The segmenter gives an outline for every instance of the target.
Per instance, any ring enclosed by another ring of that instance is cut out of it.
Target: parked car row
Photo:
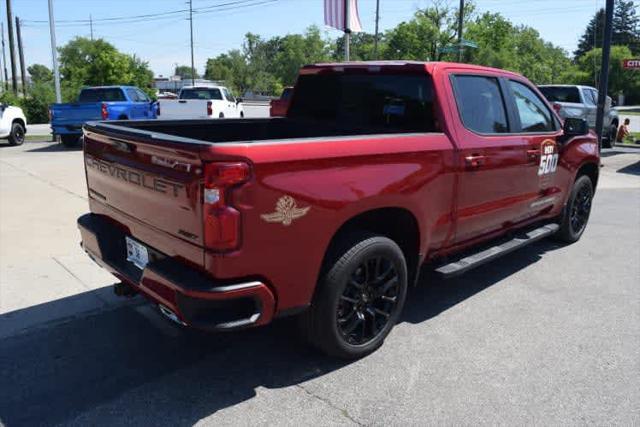
[[[165,99],[154,101],[141,89],[131,86],[101,86],[82,89],[76,102],[52,104],[50,108],[50,119],[53,136],[67,146],[74,146],[79,143],[83,125],[90,121],[111,120],[143,120],[156,119],[161,113],[164,118],[173,119],[232,118],[245,117],[240,98],[236,99],[225,86],[208,86],[186,87],[181,90],[177,99]]]

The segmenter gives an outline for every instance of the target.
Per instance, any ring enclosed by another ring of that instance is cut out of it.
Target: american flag
[[[334,28],[344,31],[347,27],[353,32],[361,32],[362,30],[358,11],[357,0],[328,0],[324,0],[324,16],[325,24]],[[345,1],[349,1],[349,21],[348,26],[345,26]]]

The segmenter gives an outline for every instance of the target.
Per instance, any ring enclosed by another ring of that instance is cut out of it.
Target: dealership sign
[[[640,59],[636,58],[637,59],[624,59],[623,62],[623,68],[628,69],[636,69],[636,70],[640,69]]]

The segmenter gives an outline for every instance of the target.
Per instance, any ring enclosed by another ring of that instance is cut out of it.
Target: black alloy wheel
[[[338,329],[345,340],[351,345],[364,345],[376,338],[380,332],[384,329],[396,308],[400,292],[399,276],[392,262],[383,256],[376,256],[366,259],[353,271],[339,301],[336,318]]]
[[[578,191],[571,207],[570,220],[571,227],[574,234],[582,234],[587,223],[591,209],[593,192],[590,186],[581,186]]]
[[[310,343],[329,355],[345,359],[354,359],[366,356],[381,346],[399,318],[406,298],[408,280],[407,265],[404,254],[396,242],[385,236],[378,235],[365,231],[353,231],[341,236],[328,250],[323,270],[311,306],[300,318],[301,331]]]

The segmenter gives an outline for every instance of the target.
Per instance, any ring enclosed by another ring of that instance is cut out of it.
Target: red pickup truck
[[[585,228],[598,178],[599,156],[597,140],[580,118],[561,121],[535,86],[518,74],[484,67],[451,63],[393,62],[360,62],[310,65],[301,70],[286,118],[165,121],[132,121],[89,123],[84,128],[84,158],[91,213],[78,218],[84,250],[120,280],[115,289],[121,294],[141,293],[157,305],[164,315],[182,325],[217,331],[263,325],[278,317],[296,314],[311,343],[330,355],[347,358],[361,357],[379,347],[400,316],[408,286],[417,282],[421,264],[429,263],[441,277],[454,276],[548,235],[569,243],[579,239]]]

